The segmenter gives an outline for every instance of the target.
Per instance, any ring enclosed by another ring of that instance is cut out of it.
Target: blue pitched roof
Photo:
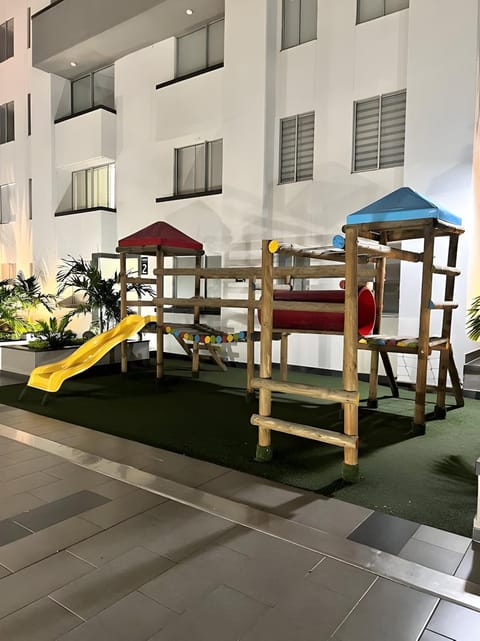
[[[346,220],[347,224],[358,224],[374,222],[401,221],[421,219],[428,218],[435,219],[459,226],[462,224],[461,218],[439,207],[420,194],[408,187],[402,187],[365,207],[347,216]]]

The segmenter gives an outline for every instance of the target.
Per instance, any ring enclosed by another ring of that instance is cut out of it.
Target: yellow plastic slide
[[[27,385],[48,392],[57,392],[65,380],[88,369],[96,363],[115,346],[129,338],[133,334],[149,323],[156,322],[156,316],[144,316],[132,314],[123,319],[120,323],[113,328],[88,340],[70,355],[62,360],[37,367],[31,373]]]

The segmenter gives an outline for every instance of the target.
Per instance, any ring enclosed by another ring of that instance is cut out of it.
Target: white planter
[[[64,359],[66,357],[76,349],[76,347],[68,347],[58,350],[47,350],[43,351],[31,350],[26,345],[1,345],[1,355],[2,371],[29,376],[33,369],[38,366]],[[132,341],[127,343],[128,350],[128,361],[148,360],[149,356],[149,340],[143,341]],[[121,356],[121,346],[118,345],[94,365],[102,365],[119,363]]]

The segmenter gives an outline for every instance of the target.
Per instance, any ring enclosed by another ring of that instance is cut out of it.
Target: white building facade
[[[3,204],[0,231],[0,260],[3,277],[33,270],[52,291],[61,258],[114,255],[118,239],[162,219],[203,243],[209,261],[226,266],[259,264],[261,240],[268,237],[310,246],[326,245],[339,233],[347,215],[405,184],[461,217],[467,232],[460,240],[459,260],[463,275],[458,279],[452,337],[458,368],[477,346],[466,338],[465,314],[472,297],[480,293],[478,278],[477,132],[479,1],[471,0],[267,0],[117,0],[113,13],[107,0],[0,0],[0,119],[0,180]],[[386,316],[385,330],[413,336],[418,319],[420,272],[415,264],[403,265],[398,285],[392,280],[392,308]],[[296,365],[341,370],[340,337],[295,335],[291,339],[289,362]],[[225,310],[220,322],[223,327],[246,327],[241,313]],[[225,282],[221,294],[237,298],[247,293],[245,283]],[[241,346],[235,357],[245,359]]]

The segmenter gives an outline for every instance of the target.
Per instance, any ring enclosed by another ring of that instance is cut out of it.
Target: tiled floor
[[[126,484],[2,436],[0,440],[0,639],[8,641],[92,640],[113,641],[311,641],[480,641],[480,613],[447,601],[326,555],[261,533]],[[156,475],[275,514],[356,546],[366,545],[413,562],[419,573],[426,567],[480,584],[480,552],[468,539],[220,467],[0,405],[0,423],[151,472]]]

